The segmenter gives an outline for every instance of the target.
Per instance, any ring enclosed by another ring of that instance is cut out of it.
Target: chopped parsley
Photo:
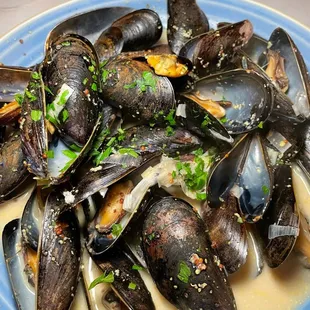
[[[139,156],[139,154],[132,149],[128,148],[122,148],[118,150],[120,154],[125,155],[123,154],[129,155],[135,158],[138,158]]]
[[[172,126],[176,125],[175,116],[175,114],[176,110],[174,109],[170,109],[169,113],[165,118],[165,120],[169,122],[170,126]]]
[[[179,268],[178,279],[184,283],[188,283],[189,282],[189,278],[191,275],[191,271],[190,269],[184,261],[181,261],[179,264]]]
[[[166,129],[166,136],[170,137],[171,136],[175,133],[174,129],[170,126],[167,126]]]
[[[196,199],[202,201],[207,199],[207,194],[205,193],[196,193]]]
[[[53,92],[51,91],[49,87],[45,85],[44,88],[46,92],[53,96],[54,96]]]
[[[220,120],[221,123],[223,124],[227,123],[227,117],[222,117]]]
[[[137,286],[135,283],[131,282],[130,282],[128,286],[129,289],[131,290],[135,290]]]
[[[67,101],[67,97],[69,94],[69,90],[66,90],[62,92],[60,97],[59,102],[58,104],[61,105],[65,105]]]
[[[258,128],[263,129],[263,124],[265,123],[261,121],[258,125]]]
[[[136,87],[137,85],[139,88],[140,92],[146,92],[148,86],[152,91],[156,92],[156,87],[157,79],[152,73],[152,72],[147,71],[143,71],[142,74],[142,79],[140,79],[129,84],[124,85],[124,89],[132,89]]]
[[[117,237],[121,234],[122,230],[122,225],[120,224],[113,224],[112,227],[112,235],[115,237]]]
[[[172,171],[172,178],[175,179],[177,175],[176,176],[176,171]]]
[[[29,102],[32,102],[38,99],[37,98],[34,94],[33,94],[27,89],[26,88],[25,93],[26,97],[31,101]]]
[[[14,97],[15,101],[20,105],[22,105],[24,98],[25,97],[21,94],[15,94]]]
[[[60,44],[65,47],[71,46],[71,42],[67,41],[65,41]]]
[[[150,241],[154,240],[156,235],[155,236],[155,232],[150,233],[152,234],[147,235],[147,237]]]
[[[212,121],[210,119],[208,114],[206,114],[202,123],[201,124],[201,128],[203,129],[207,127],[207,125],[211,124]]]
[[[31,110],[31,119],[36,122],[40,120],[42,115],[42,111],[38,110]]]
[[[142,270],[144,269],[144,268],[138,265],[134,264],[132,267],[132,270],[139,270],[137,271]]]
[[[100,63],[100,68],[102,68],[107,64],[108,60],[109,59],[105,60],[104,61]]]
[[[112,152],[112,148],[111,146],[109,147],[100,153],[99,154],[96,158],[96,164],[97,166],[105,159],[109,157]]]
[[[62,112],[62,119],[63,123],[69,118],[69,114],[67,109],[64,109]]]
[[[105,69],[103,69],[102,72],[102,82],[105,83],[106,83],[107,80],[110,73],[110,71]]]
[[[54,151],[52,150],[47,151],[45,153],[46,157],[51,159],[54,158]]]
[[[88,67],[88,69],[91,73],[95,72],[95,67],[92,65]]]
[[[82,81],[83,85],[86,85],[88,82],[88,78],[84,78],[83,83]]]
[[[91,88],[93,91],[98,91],[98,88],[96,83],[92,83]]]
[[[195,155],[197,156],[200,156],[204,154],[204,152],[202,148],[200,148],[196,150],[191,153]]]
[[[31,75],[32,78],[36,80],[40,80],[41,76],[41,74],[37,72],[33,72]]]
[[[74,144],[72,144],[71,146],[70,144],[70,149],[75,150],[73,151],[80,152],[81,150],[81,148]]]
[[[263,185],[262,188],[263,193],[267,195],[268,193],[269,195],[270,189],[265,185]]]
[[[88,289],[89,290],[93,289],[96,286],[101,283],[113,283],[114,281],[114,273],[111,271],[107,276],[106,271],[102,274],[102,275],[95,279],[90,285]]]
[[[63,150],[62,153],[67,157],[72,159],[76,159],[77,158],[77,154],[74,152],[68,149],[69,150]]]

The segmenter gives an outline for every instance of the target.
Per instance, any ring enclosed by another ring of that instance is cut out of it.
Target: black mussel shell
[[[297,115],[305,116],[307,119],[310,115],[310,99],[309,101],[310,91],[308,71],[302,56],[300,52],[295,44],[292,39],[286,31],[281,28],[277,28],[271,35],[268,46],[270,51],[280,52],[280,56],[284,58],[285,70],[287,77],[288,75],[289,83],[287,95],[293,103],[294,110]]]
[[[156,12],[148,9],[141,9],[130,13],[122,17],[113,23],[111,27],[116,27],[121,30],[124,42],[123,47],[123,51],[128,51],[141,50],[149,48],[153,45],[160,39],[162,32],[162,24],[158,15]]]
[[[35,309],[35,293],[33,280],[33,275],[30,275],[30,271],[28,268],[25,253],[26,250],[21,242],[21,233],[20,220],[16,219],[7,224],[4,229],[2,235],[3,250],[7,268],[9,275],[14,296],[18,309],[21,310]]]
[[[98,94],[100,90],[99,68],[99,64],[96,53],[89,41],[82,37],[75,35],[66,35],[58,38],[51,46],[47,53],[45,61],[44,79],[50,91],[47,97],[47,119],[54,124],[63,140],[69,146],[74,144],[81,148],[86,144],[92,134],[94,126],[98,118],[101,105],[99,101]],[[55,115],[55,106],[63,106],[63,108],[56,117]]]
[[[14,101],[15,95],[23,93],[30,79],[31,70],[26,68],[15,67],[1,66],[0,64],[0,102],[8,103]]]
[[[207,18],[203,11],[200,9],[195,0],[182,0],[176,1],[172,0],[168,0],[168,12],[169,16],[168,21],[168,28],[167,32],[169,45],[174,53],[178,54],[187,41],[201,34],[205,33],[209,31],[209,23]]]
[[[298,154],[297,157],[297,161],[299,165],[308,176],[310,177],[310,123],[308,122],[302,125],[304,125],[304,130],[302,135],[303,143],[302,148]]]
[[[197,72],[201,76],[205,76],[226,66],[228,62],[232,57],[235,51],[247,43],[253,34],[253,27],[250,21],[246,20],[234,24],[223,27],[215,31],[211,31],[196,37],[187,42],[181,50],[179,55],[188,59],[191,61]]]
[[[162,152],[171,156],[175,155],[186,154],[198,148],[202,145],[202,141],[197,137],[188,131],[182,128],[178,128],[174,129],[167,133],[167,129],[163,128],[152,128],[145,126],[140,126],[136,127],[133,127],[126,131],[125,135],[125,139],[119,143],[119,147],[134,149],[137,153],[141,154],[145,153]]]
[[[126,304],[129,309],[146,310],[155,310],[155,307],[153,303],[152,298],[143,281],[140,275],[138,270],[133,269],[134,262],[132,258],[128,255],[128,251],[126,254],[119,248],[112,250],[108,253],[101,257],[95,259],[98,266],[107,274],[113,271],[114,275],[114,280],[112,284],[113,288],[122,301]],[[117,273],[114,271],[117,270]]]
[[[175,108],[174,90],[168,78],[156,76],[147,64],[134,60],[122,58],[116,58],[105,65],[103,69],[103,90],[102,94],[104,102],[110,104],[123,110],[125,118],[130,118],[138,121],[149,122],[156,114],[161,113],[168,115],[171,109]]]
[[[274,188],[270,205],[264,216],[264,219],[257,224],[264,244],[264,252],[267,263],[271,268],[275,268],[279,266],[284,262],[291,252],[293,248],[299,233],[299,215],[296,205],[294,193],[292,185],[292,176],[291,167],[287,165],[279,165],[275,171]]]
[[[207,105],[210,100],[217,103],[225,102],[224,111],[224,115],[221,119],[222,124],[227,130],[229,134],[241,134],[252,130],[256,128],[269,117],[273,107],[273,92],[271,87],[265,77],[256,72],[242,69],[238,69],[212,75],[197,81],[194,85],[193,90],[183,95],[189,96],[203,106],[205,102]]]
[[[80,234],[78,222],[76,216],[72,210],[59,215],[63,206],[63,199],[60,194],[53,192],[49,196],[46,203],[43,222],[43,227],[40,238],[39,251],[39,263],[38,280],[36,289],[37,299],[37,310],[58,309],[69,309],[76,291],[78,282],[78,278],[80,270],[80,257],[81,253]]]
[[[178,126],[179,125],[184,127],[188,130],[192,132],[198,136],[204,138],[210,138],[218,144],[226,147],[230,147],[234,141],[225,128],[221,122],[216,119],[213,115],[190,98],[186,97],[183,95],[176,95],[177,109],[176,113]]]
[[[22,104],[22,118],[20,127],[21,131],[22,149],[24,154],[27,167],[30,172],[42,179],[46,179],[48,176],[48,165],[46,156],[48,149],[48,132],[45,123],[46,105],[44,85],[41,73],[42,69],[42,65],[34,66],[30,81],[25,91],[24,100]]]
[[[224,202],[230,194],[234,195],[238,201],[239,208],[246,221],[251,222],[255,222],[261,219],[269,204],[272,193],[273,185],[273,171],[270,165],[265,146],[258,132],[243,136],[229,153],[225,155],[221,161],[217,164],[210,177],[207,189],[208,193],[208,203],[211,208],[216,207],[220,207],[224,199]]]
[[[256,64],[261,64],[265,63],[266,59],[266,57],[265,53],[268,45],[268,41],[254,33],[252,37],[244,47],[242,47],[242,51]]]
[[[218,257],[211,247],[211,243],[208,236],[205,232],[206,228],[202,220],[189,204],[181,200],[168,197],[158,201],[150,208],[143,226],[143,249],[147,265],[152,276],[160,292],[172,303],[179,309],[191,309],[195,310],[202,309],[234,309],[235,305],[234,298],[223,269]]]
[[[74,33],[81,36],[87,38],[93,45],[103,31],[110,27],[113,22],[131,12],[135,9],[128,7],[105,7],[107,8],[96,9],[92,11],[75,16],[68,19],[62,22],[55,27],[49,34],[46,40],[45,48],[48,50],[53,42],[54,42],[61,36]]]
[[[212,243],[212,247],[217,251],[222,264],[223,264],[228,273],[234,273],[246,262],[248,250],[246,229],[245,224],[239,214],[238,203],[236,197],[229,195],[219,208],[209,208],[206,203],[202,210],[202,217],[204,221]]]
[[[18,131],[14,131],[10,136],[5,143],[1,146],[0,151],[0,202],[6,199],[11,193],[23,183],[29,175],[26,168],[24,164],[24,155],[22,151],[22,144],[20,135]]]

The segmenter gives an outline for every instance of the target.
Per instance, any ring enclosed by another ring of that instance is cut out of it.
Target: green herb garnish
[[[264,122],[261,121],[258,125],[258,128],[263,129]]]
[[[67,41],[63,42],[60,44],[65,47],[71,46],[71,42]]]
[[[98,88],[96,83],[92,83],[91,88],[93,91],[98,91]]]
[[[177,276],[179,280],[185,283],[187,283],[189,282],[189,278],[191,275],[191,271],[190,269],[184,261],[181,261],[179,264],[179,271],[178,276]]]
[[[166,136],[170,137],[171,136],[175,133],[174,129],[170,126],[167,126],[166,129]]]
[[[170,110],[169,114],[165,117],[165,120],[169,122],[170,126],[172,126],[176,125],[176,122],[174,116],[175,118],[175,111],[176,113],[175,109],[170,109]]]
[[[139,270],[137,271],[142,270],[144,269],[144,268],[138,265],[134,264],[132,267],[132,270]]]
[[[53,92],[51,91],[49,87],[45,85],[44,88],[46,92],[53,96],[54,96]]]
[[[92,65],[88,67],[88,70],[92,73],[95,71],[95,67]]]
[[[221,123],[223,124],[227,123],[227,117],[222,117],[220,120]]]
[[[64,109],[62,112],[62,119],[63,123],[69,118],[69,114],[67,109]]]
[[[54,158],[54,151],[52,150],[47,151],[45,153],[46,157],[51,159]]]
[[[263,193],[267,195],[268,193],[269,195],[270,189],[265,185],[263,185],[262,188]]]
[[[67,101],[67,98],[66,98],[69,94],[69,90],[64,90],[66,91],[63,91],[60,97],[59,102],[58,104],[61,105],[65,105]]]
[[[207,194],[205,193],[196,193],[196,199],[200,201],[206,200],[207,198]]]
[[[76,159],[77,158],[77,154],[74,152],[70,150],[63,150],[62,153],[67,157],[72,159]]]
[[[130,282],[128,286],[129,289],[134,290],[136,289],[137,285],[135,283],[131,282]]]
[[[112,227],[112,235],[116,237],[117,237],[121,234],[122,230],[122,225],[120,224],[113,224]]]
[[[114,273],[111,271],[107,276],[106,274],[106,270],[102,275],[95,279],[90,285],[88,289],[89,290],[93,289],[96,286],[101,283],[113,283],[114,281]]]
[[[98,166],[100,163],[101,162],[105,159],[109,157],[112,152],[112,147],[109,147],[99,154],[96,159],[96,165]]]
[[[106,83],[108,77],[110,73],[110,71],[105,69],[103,69],[102,74],[102,82],[105,83]]]
[[[32,78],[36,80],[40,80],[41,76],[40,73],[36,72],[33,72],[31,75]]]
[[[25,97],[21,94],[15,94],[14,97],[15,101],[20,105],[22,105],[24,98]]]
[[[139,154],[132,149],[128,148],[122,148],[118,150],[119,153],[123,155],[129,155],[135,158],[138,158],[139,156]]]
[[[30,99],[30,102],[32,102],[38,99],[37,98],[34,94],[33,94],[27,89],[26,88],[25,93],[28,99]]]
[[[177,175],[176,172],[177,171],[172,171],[172,178],[175,179]]]
[[[73,151],[80,152],[81,150],[81,148],[74,144],[72,144],[71,146],[70,144],[70,149],[75,150]]]
[[[137,82],[134,82],[130,84],[125,84],[123,88],[126,89],[126,90],[135,88],[137,86]]]
[[[83,85],[86,85],[88,82],[88,78],[84,78],[83,83],[82,81]]]
[[[206,114],[202,123],[201,122],[201,127],[203,130],[206,126],[207,128],[207,125],[211,124],[212,121],[210,119],[208,114]]]
[[[36,122],[40,120],[42,115],[42,111],[38,110],[31,110],[31,119]]]

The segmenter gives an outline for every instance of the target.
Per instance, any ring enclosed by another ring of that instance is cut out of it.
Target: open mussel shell
[[[254,71],[239,69],[213,75],[209,77],[201,79],[195,83],[192,91],[184,94],[185,96],[189,96],[202,106],[206,103],[211,100],[220,104],[223,102],[229,103],[224,105],[224,115],[222,121],[223,125],[227,130],[229,134],[241,134],[255,129],[260,123],[265,121],[271,113],[273,106],[273,92],[268,82],[263,76]]]
[[[310,123],[308,122],[304,124],[303,123],[304,128],[302,136],[303,140],[303,144],[301,149],[297,156],[297,162],[299,165],[304,171],[308,176],[310,179]]]
[[[197,137],[190,132],[182,128],[176,128],[171,134],[167,135],[167,130],[164,128],[156,128],[158,127],[151,128],[147,126],[138,126],[131,128],[125,132],[125,139],[121,142],[119,144],[120,147],[133,149],[135,151],[140,154],[158,152],[162,152],[170,156],[183,154],[187,154],[192,151],[202,146],[202,141]]]
[[[198,136],[204,138],[210,138],[220,145],[230,146],[234,141],[225,128],[222,123],[217,120],[214,116],[205,109],[198,104],[191,98],[189,98],[183,95],[176,95],[177,108],[176,115],[178,124],[184,127]]]
[[[51,46],[47,53],[44,70],[44,78],[46,83],[50,90],[47,95],[47,118],[57,129],[64,142],[70,146],[74,144],[79,147],[83,147],[89,139],[92,133],[94,125],[97,121],[101,105],[99,101],[98,94],[100,90],[99,67],[99,63],[96,53],[91,44],[87,39],[76,35],[66,35],[58,38]],[[64,100],[60,97],[64,97]]]
[[[135,263],[132,258],[132,254],[127,252],[125,254],[121,248],[114,248],[109,252],[102,256],[95,259],[96,264],[105,272],[107,273],[113,272],[114,276],[114,280],[112,284],[113,289],[117,295],[126,305],[130,310],[135,310],[133,309],[142,310],[151,310],[155,309],[151,296],[144,283],[138,270],[134,270],[133,267]],[[134,286],[134,290],[130,285],[130,284]]]
[[[46,203],[43,221],[43,228],[41,233],[38,253],[39,267],[36,291],[37,297],[37,310],[58,309],[68,309],[71,304],[77,288],[79,271],[80,271],[80,253],[81,249],[79,225],[76,217],[73,211],[69,211],[60,215],[63,203],[61,195],[53,192],[49,196]]]
[[[21,138],[19,132],[15,130],[9,137],[1,146],[0,151],[0,163],[1,161],[0,170],[0,202],[7,199],[13,191],[19,187],[26,179],[29,175],[25,166],[24,165],[24,155],[22,151],[22,147]]]
[[[301,115],[307,118],[310,116],[310,100],[309,102],[310,91],[308,71],[302,56],[299,51],[292,39],[286,31],[281,28],[277,28],[271,35],[268,46],[270,51],[280,52],[281,57],[283,57],[285,62],[285,71],[287,76],[289,80],[289,84],[287,92],[287,95],[294,104],[294,110],[297,115]]]
[[[261,64],[265,63],[266,59],[266,55],[265,53],[268,45],[268,41],[256,34],[252,34],[254,35],[252,37],[244,47],[242,47],[242,51],[247,55],[248,55],[251,60],[255,63],[257,64]]]
[[[35,309],[35,291],[34,287],[33,278],[30,274],[30,270],[27,267],[27,259],[25,255],[26,250],[21,243],[21,233],[20,220],[16,219],[8,223],[5,227],[2,234],[3,249],[6,263],[15,299],[18,309],[22,310]]]
[[[273,184],[273,171],[271,167],[264,143],[258,132],[243,136],[236,144],[232,150],[225,155],[221,161],[217,164],[210,177],[207,188],[208,194],[208,203],[211,208],[216,207],[220,207],[223,201],[231,194],[237,198],[240,211],[247,222],[256,222],[262,217],[268,206],[272,194]]]
[[[274,188],[270,205],[264,216],[263,220],[257,223],[264,245],[264,253],[268,264],[271,268],[275,268],[281,265],[289,255],[293,248],[299,232],[299,216],[295,201],[294,191],[292,185],[292,176],[291,167],[286,165],[281,165],[276,168],[274,176]]]
[[[0,102],[7,103],[14,101],[14,96],[17,94],[23,93],[30,79],[31,72],[32,71],[26,68],[14,67],[4,66],[0,66]]]
[[[209,208],[205,203],[202,209],[202,217],[204,221],[212,243],[212,247],[217,251],[222,264],[223,264],[228,273],[235,273],[246,261],[248,250],[246,229],[245,224],[239,214],[238,203],[236,197],[229,195],[219,208]]]
[[[91,11],[72,17],[62,22],[55,27],[49,34],[46,40],[45,47],[47,51],[51,44],[58,38],[63,35],[70,34],[74,33],[82,36],[87,38],[91,43],[95,43],[95,42],[103,31],[110,27],[113,22],[125,15],[133,11],[133,8],[125,7],[108,7]]]
[[[202,220],[189,204],[181,200],[168,197],[160,200],[153,204],[149,210],[143,226],[143,250],[149,270],[160,292],[172,303],[179,309],[193,309],[197,310],[202,308],[219,309],[234,309],[235,305],[234,298],[223,269],[218,258],[212,248],[208,236],[205,232],[206,228]]]
[[[188,1],[184,0],[178,1],[168,0],[168,12],[169,16],[168,21],[168,28],[167,32],[169,45],[174,53],[178,54],[187,41],[192,38],[209,31],[209,23],[207,18],[203,11],[200,9],[195,0]]]
[[[179,55],[188,59],[192,62],[197,72],[201,76],[205,76],[215,71],[217,71],[225,67],[234,54],[234,51],[240,48],[247,43],[253,34],[253,27],[250,21],[246,20],[234,24],[228,25],[217,30],[208,32],[189,40],[181,50]]]
[[[84,250],[82,256],[82,265],[84,266],[81,271],[83,276],[83,280],[85,288],[85,291],[91,310],[120,310],[125,307],[122,302],[115,294],[110,283],[101,283],[97,284],[94,288],[90,289],[89,288],[92,282],[96,279],[102,275],[102,271],[90,256],[88,251]]]
[[[43,208],[44,206],[41,195],[41,191],[39,187],[36,187],[33,191],[28,201],[27,202],[22,215],[21,222],[22,235],[23,243],[27,244],[31,248],[35,251],[37,251],[40,232],[42,227],[43,215]]]
[[[103,89],[102,96],[105,102],[123,110],[125,117],[137,121],[149,122],[154,116],[160,112],[164,115],[168,115],[171,109],[175,108],[174,90],[169,80],[165,77],[160,77],[154,74],[148,65],[139,61],[123,58],[116,58],[107,63],[103,69],[103,75],[106,74],[102,84]]]
[[[27,167],[30,172],[43,179],[46,179],[48,175],[47,160],[46,156],[48,149],[48,134],[45,122],[46,109],[45,102],[46,104],[44,85],[41,73],[42,65],[36,65],[33,70],[30,81],[25,91],[24,99],[22,105],[22,118],[20,127],[21,131],[22,149],[24,154]]]

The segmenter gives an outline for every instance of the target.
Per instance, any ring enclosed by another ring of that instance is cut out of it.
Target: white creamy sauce
[[[305,269],[300,263],[296,256],[293,252],[288,260],[277,269],[272,271],[265,263],[262,274],[255,278],[255,263],[254,252],[250,245],[247,263],[234,275],[228,276],[236,299],[238,309],[241,310],[288,310],[295,309],[310,297],[310,270]],[[25,204],[30,195],[30,189],[18,198],[2,204],[0,208],[0,237],[2,241],[2,232],[5,225],[13,219],[21,217],[22,211]],[[139,271],[152,295],[157,310],[172,310],[176,308],[167,301],[159,292],[149,274],[145,271]],[[80,284],[79,293],[70,309],[77,310],[88,309],[86,305],[86,300],[83,296],[83,288]],[[299,188],[301,192],[298,195],[303,198],[296,199],[301,203],[306,203],[309,207],[309,193],[305,185]],[[88,285],[101,272],[95,266],[90,278],[87,279]],[[300,185],[304,184],[304,180],[296,173],[293,177],[294,185]],[[190,199],[187,199],[195,208],[200,209],[200,204]],[[99,286],[97,291],[106,290],[105,284],[101,287]],[[176,195],[176,189],[172,187],[168,190]],[[182,195],[177,195],[183,198],[186,198]],[[96,307],[92,309],[102,309]]]

